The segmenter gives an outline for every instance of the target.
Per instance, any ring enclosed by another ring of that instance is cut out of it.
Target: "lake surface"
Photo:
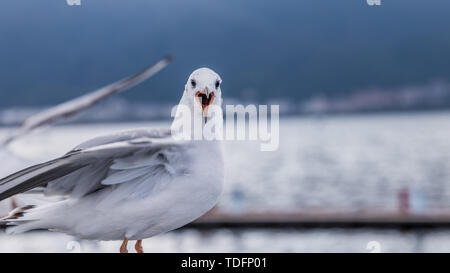
[[[273,229],[262,230],[242,229],[233,230],[223,229],[212,230],[207,232],[189,229],[183,229],[154,237],[143,241],[145,252],[279,252],[426,252],[450,252],[450,230],[411,230],[407,231],[391,230],[356,229],[311,229],[307,230]],[[64,234],[47,232],[34,232],[11,236],[6,235],[0,230],[0,252],[118,252],[121,242],[115,241],[98,242],[94,241],[80,241]],[[130,241],[129,251],[133,252],[134,241]]]
[[[274,152],[260,152],[259,142],[230,141],[225,143],[226,181],[223,195],[217,208],[231,213],[246,211],[330,211],[361,212],[379,210],[398,211],[399,192],[408,192],[410,197],[410,209],[412,213],[426,213],[435,209],[444,210],[450,209],[450,112],[415,113],[287,118],[280,120],[280,148]],[[369,241],[379,241],[384,251],[449,251],[450,237],[447,230],[410,231],[382,230],[286,230],[220,230],[204,233],[194,230],[184,230],[149,239],[147,251],[323,251],[339,252],[346,251],[368,252],[366,246]],[[61,155],[88,138],[121,130],[139,127],[168,127],[167,121],[158,123],[74,125],[57,126],[35,133],[12,144],[9,150],[0,153],[3,166],[0,170],[2,176],[26,166]],[[45,247],[35,247],[29,242],[48,240],[50,249],[67,252],[65,246],[54,246],[55,237],[70,241],[70,237],[64,235],[44,233],[31,233],[14,237],[0,236],[0,251],[42,251]],[[117,242],[108,242],[97,244],[82,241],[85,251],[116,251]],[[6,129],[0,129],[0,137],[6,133]],[[5,242],[11,242],[5,250]],[[28,246],[20,246],[26,242]]]

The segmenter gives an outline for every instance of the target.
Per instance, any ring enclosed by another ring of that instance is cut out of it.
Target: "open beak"
[[[203,117],[207,118],[207,114],[209,106],[211,105],[214,99],[214,94],[215,93],[211,92],[198,91],[195,96],[198,102],[201,106],[202,107]]]

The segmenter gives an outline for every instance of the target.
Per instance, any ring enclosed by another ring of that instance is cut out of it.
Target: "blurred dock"
[[[426,206],[426,203],[422,195],[407,188],[401,188],[397,193],[397,207],[390,210],[379,210],[375,209],[351,211],[334,210],[315,210],[307,209],[295,211],[279,211],[249,212],[244,210],[238,206],[238,213],[227,213],[214,209],[196,221],[186,227],[201,229],[226,228],[385,228],[390,229],[435,228],[450,228],[450,210],[446,209],[433,209]],[[239,204],[242,197],[236,198],[235,203]]]
[[[397,212],[380,211],[378,212],[351,213],[345,212],[311,212],[307,213],[303,212],[265,212],[245,213],[236,215],[219,212],[212,212],[207,214],[196,221],[186,227],[200,229],[229,228],[364,228],[388,228],[392,229],[425,228],[450,228],[450,211],[442,212],[435,212],[424,214],[400,214]]]

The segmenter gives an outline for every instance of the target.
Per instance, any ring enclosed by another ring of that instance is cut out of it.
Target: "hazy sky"
[[[224,80],[223,89],[228,97],[251,96],[258,99],[277,98],[281,97],[299,100],[318,94],[337,95],[374,86],[387,87],[426,83],[436,79],[450,80],[449,50],[450,46],[450,0],[382,0],[382,6],[368,6],[365,0],[284,0],[272,1],[250,0],[138,0],[122,1],[100,0],[81,0],[81,6],[68,6],[65,0],[3,0],[0,11],[0,106],[53,104],[70,98],[140,70],[168,53],[176,55],[176,61],[155,78],[120,96],[129,99],[146,101],[173,100],[179,97],[187,77],[196,67],[207,66],[216,70]]]

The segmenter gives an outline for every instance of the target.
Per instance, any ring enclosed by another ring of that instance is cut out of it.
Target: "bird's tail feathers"
[[[21,233],[32,230],[41,229],[47,229],[52,228],[48,221],[43,219],[46,214],[52,211],[55,206],[52,206],[53,204],[39,206],[29,205],[17,208],[11,211],[9,215],[5,217],[0,219],[0,226],[11,226],[6,229],[6,234],[14,234]]]
[[[25,205],[27,206],[18,207],[11,211],[8,216],[4,217],[5,218],[0,218],[0,224],[6,223],[4,224],[12,223],[18,221],[23,221],[22,219],[25,214],[28,211],[34,208],[36,206],[32,205]]]

